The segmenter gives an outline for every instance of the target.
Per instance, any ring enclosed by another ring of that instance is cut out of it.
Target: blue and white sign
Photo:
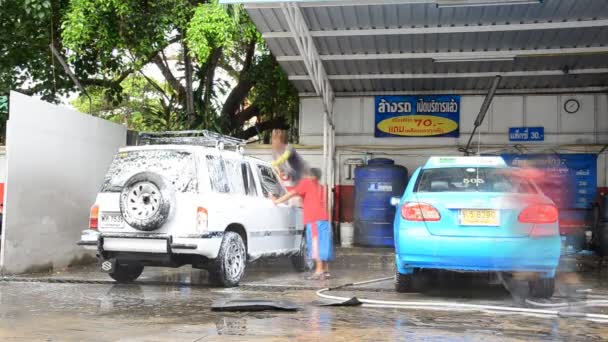
[[[510,127],[509,130],[509,141],[544,141],[544,127]]]
[[[379,138],[388,137],[459,137],[460,109],[460,96],[453,95],[405,96],[375,96],[375,137]]]

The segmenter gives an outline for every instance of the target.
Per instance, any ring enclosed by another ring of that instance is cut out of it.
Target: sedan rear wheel
[[[398,269],[396,270],[395,281],[395,290],[400,293],[413,292],[413,274],[403,274],[399,273]]]
[[[537,278],[539,279],[530,280],[529,282],[530,296],[537,298],[551,298],[553,295],[555,287],[555,278]]]

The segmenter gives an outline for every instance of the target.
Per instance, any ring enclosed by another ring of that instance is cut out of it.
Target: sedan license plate
[[[462,209],[460,215],[460,225],[477,226],[499,226],[499,214],[498,210],[476,209]]]
[[[102,212],[100,216],[101,218],[101,226],[109,228],[122,228],[124,224],[123,215],[119,212]]]

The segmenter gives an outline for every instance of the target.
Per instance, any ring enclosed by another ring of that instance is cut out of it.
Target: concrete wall
[[[82,259],[86,253],[76,243],[80,237],[80,232],[88,226],[89,211],[108,166],[116,150],[126,142],[126,130],[122,126],[68,109],[47,103],[13,92],[10,99],[10,119],[7,124],[7,171],[4,225],[2,240],[0,264],[4,273],[17,273],[65,267]]]
[[[527,126],[543,126],[545,130],[545,141],[522,144],[526,152],[559,152],[568,153],[597,151],[598,147],[588,146],[608,143],[608,94],[556,94],[554,95],[501,95],[495,97],[480,129],[481,153],[498,152],[517,152],[514,143],[508,141],[508,127]],[[462,155],[457,148],[466,144],[484,97],[464,95],[461,97],[460,138],[436,138],[432,137],[418,138],[374,138],[374,97],[349,97],[337,98],[334,105],[334,120],[336,127],[336,181],[339,185],[352,183],[346,179],[344,160],[351,158],[388,157],[412,171],[423,163],[431,155]],[[300,141],[303,145],[314,146],[322,145],[322,104],[318,98],[302,98],[300,106]],[[608,186],[606,169],[608,166],[607,159],[604,154],[598,157],[598,186]],[[581,104],[580,110],[574,114],[567,114],[563,108],[564,102],[575,97]]]

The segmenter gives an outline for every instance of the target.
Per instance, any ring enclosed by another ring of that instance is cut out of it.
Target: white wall
[[[10,100],[10,111],[7,126],[7,171],[4,219],[0,264],[4,273],[17,273],[64,267],[79,260],[86,254],[81,247],[76,246],[81,231],[88,226],[89,210],[115,151],[126,143],[126,131],[124,127],[113,123],[12,92]]]
[[[501,95],[495,97],[483,123],[479,128],[481,143],[481,152],[515,152],[514,143],[508,140],[509,127],[528,126],[545,126],[545,141],[522,144],[527,152],[590,152],[599,150],[589,144],[608,144],[608,94],[556,94],[554,95]],[[334,122],[336,126],[336,166],[337,172],[336,181],[342,184],[349,183],[344,177],[344,161],[349,158],[365,158],[366,153],[371,153],[375,157],[388,157],[412,171],[423,163],[431,155],[462,155],[456,148],[465,145],[473,128],[473,124],[483,101],[485,96],[462,95],[461,100],[460,125],[460,138],[439,138],[435,137],[415,138],[374,138],[374,97],[350,97],[336,98],[334,106]],[[314,146],[322,145],[322,106],[319,98],[302,98],[300,105],[300,142],[305,145]],[[605,154],[598,157],[598,186],[608,185],[606,170],[608,163]],[[579,100],[582,108],[575,114],[568,114],[563,109],[564,102],[572,98]]]

